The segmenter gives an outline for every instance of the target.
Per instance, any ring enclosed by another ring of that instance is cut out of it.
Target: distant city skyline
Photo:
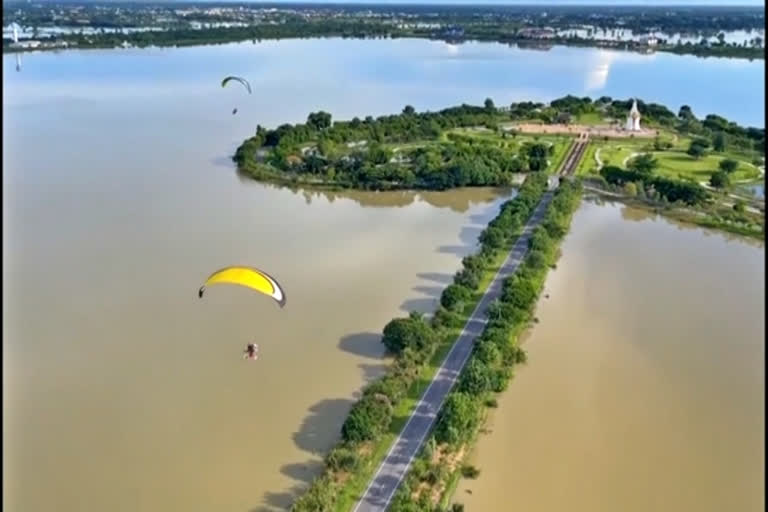
[[[408,5],[412,6],[425,5],[454,5],[483,7],[487,6],[599,6],[603,7],[614,6],[666,6],[670,7],[685,6],[691,6],[756,7],[765,5],[763,0],[618,0],[480,0],[476,1],[468,0],[130,0],[139,3],[243,3],[266,4],[302,4],[389,5]],[[129,0],[84,0],[82,3],[111,3],[124,2]],[[61,0],[35,0],[35,3],[53,3]],[[78,0],[63,0],[63,3],[78,3]],[[3,4],[12,3],[4,0]]]
[[[224,0],[239,3],[274,3],[297,4],[309,3],[314,4],[354,4],[389,5],[463,5],[470,6],[474,5],[479,7],[488,6],[519,5],[536,6],[540,5],[553,6],[577,5],[621,6],[625,5],[638,6],[736,6],[755,7],[764,5],[763,0],[622,0],[618,1],[614,0],[480,0],[476,1],[466,0],[299,0]],[[206,1],[204,0],[176,0],[184,2]]]

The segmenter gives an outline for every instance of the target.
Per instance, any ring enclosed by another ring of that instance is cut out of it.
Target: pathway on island
[[[486,290],[456,341],[430,383],[366,489],[352,512],[385,512],[425,439],[431,431],[443,402],[457,380],[473,349],[474,340],[482,333],[487,322],[487,311],[491,303],[501,296],[503,281],[514,273],[525,258],[533,231],[542,221],[554,194],[552,189],[544,194],[501,267]],[[576,168],[588,145],[588,136],[582,134],[570,147],[559,173],[561,177],[571,175]]]

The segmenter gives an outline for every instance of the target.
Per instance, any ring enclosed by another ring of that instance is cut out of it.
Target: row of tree
[[[641,183],[648,193],[652,190],[662,198],[671,203],[679,201],[689,205],[698,205],[704,203],[709,197],[708,191],[696,183],[680,181],[633,170],[626,170],[616,166],[604,166],[600,171],[601,176],[610,184],[622,186],[628,183]]]
[[[324,471],[293,505],[292,510],[301,512],[330,510],[338,496],[340,483],[336,477],[343,473],[353,473],[371,462],[370,456],[360,448],[367,443],[379,441],[391,426],[394,410],[414,384],[423,366],[432,356],[441,340],[452,337],[467,318],[458,311],[458,303],[451,303],[449,297],[452,293],[447,288],[441,297],[441,303],[451,304],[450,310],[441,305],[430,323],[417,313],[391,320],[383,330],[382,342],[395,359],[388,373],[364,388],[361,399],[352,406],[341,430],[341,440],[326,457]],[[479,253],[463,259],[463,267],[454,278],[454,284],[463,287],[461,302],[465,305],[478,290],[481,273],[488,267],[499,250],[506,248],[532,213],[546,189],[547,180],[544,174],[535,174],[528,177],[516,197],[502,205],[500,212],[481,235]],[[491,228],[504,229],[503,241],[489,239],[487,233]]]
[[[457,385],[444,402],[430,440],[426,444],[405,481],[398,491],[390,508],[393,512],[436,512],[430,490],[419,493],[418,501],[412,500],[413,492],[421,487],[424,482],[432,486],[449,478],[450,473],[440,462],[433,459],[434,450],[441,446],[441,453],[457,453],[462,445],[471,441],[481,423],[483,407],[493,404],[493,395],[506,389],[513,374],[514,365],[526,362],[526,354],[517,342],[517,335],[532,321],[534,308],[549,268],[556,260],[559,241],[565,236],[573,213],[579,204],[581,189],[579,183],[565,182],[558,189],[541,225],[535,229],[529,243],[528,255],[515,274],[504,281],[501,299],[492,304],[488,312],[489,321],[481,336],[476,341],[471,355],[459,378]]]

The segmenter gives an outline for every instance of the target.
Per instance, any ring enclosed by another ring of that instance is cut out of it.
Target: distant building
[[[652,36],[644,36],[639,39],[639,43],[642,45],[646,46],[653,47],[657,46],[659,41],[656,37]]]
[[[463,37],[465,32],[464,28],[457,26],[447,26],[442,32],[442,37],[453,38],[459,38]]]
[[[555,38],[556,34],[554,30],[550,28],[524,28],[518,31],[517,35],[522,38],[533,39],[550,39]]]
[[[636,100],[634,100],[630,111],[627,117],[625,126],[625,130],[630,131],[641,131],[640,122],[641,115],[638,109]]]

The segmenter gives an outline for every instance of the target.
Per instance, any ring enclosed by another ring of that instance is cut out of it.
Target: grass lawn
[[[610,141],[604,144],[600,145],[601,149],[600,156],[603,165],[610,165],[623,167],[623,161],[632,154],[641,152],[648,147],[648,141],[628,139],[618,141]]]
[[[576,175],[595,174],[597,173],[597,163],[595,159],[595,153],[600,146],[592,142],[590,142],[581,160],[578,165],[575,173]],[[602,150],[601,152],[601,159],[602,157]]]
[[[448,331],[427,365],[422,368],[418,378],[410,388],[407,395],[398,405],[394,411],[393,418],[389,432],[378,441],[373,449],[373,456],[369,465],[355,473],[342,488],[334,508],[335,512],[349,512],[357,500],[361,496],[395,440],[409,418],[411,413],[460,334],[461,329],[453,329]],[[494,259],[493,263],[486,268],[481,278],[478,290],[463,312],[465,323],[508,255],[512,245],[499,252]]]
[[[699,159],[695,159],[684,152],[673,151],[653,152],[654,157],[659,161],[659,167],[653,172],[659,175],[667,177],[688,180],[693,179],[698,182],[708,181],[712,173],[718,170],[719,162],[725,158],[724,156],[709,154]],[[754,180],[760,176],[756,167],[742,160],[738,160],[740,165],[731,176],[731,182]]]
[[[572,138],[566,138],[560,137],[554,144],[554,151],[550,158],[551,164],[548,168],[548,172],[553,174],[557,172],[561,166],[567,150],[570,146],[572,142]]]

